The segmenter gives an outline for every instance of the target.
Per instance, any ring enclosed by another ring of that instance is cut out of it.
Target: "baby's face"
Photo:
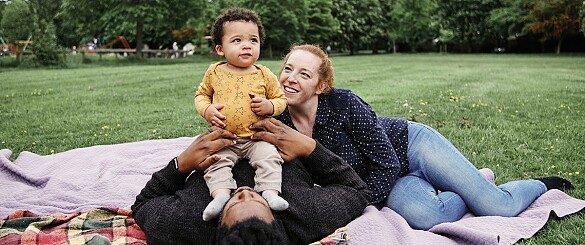
[[[216,46],[216,50],[219,55],[225,56],[226,59],[229,65],[239,68],[246,68],[252,66],[258,59],[260,51],[260,39],[258,27],[255,23],[242,21],[233,21],[224,23],[223,29],[222,44]]]

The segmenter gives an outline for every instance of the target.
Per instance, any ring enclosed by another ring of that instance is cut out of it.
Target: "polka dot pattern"
[[[313,128],[313,138],[327,148],[341,157],[352,166],[361,178],[365,181],[372,192],[371,203],[377,203],[383,200],[389,193],[396,179],[408,173],[408,163],[406,155],[408,143],[407,121],[399,118],[378,118],[370,105],[348,90],[334,88],[327,94],[320,95],[315,124]],[[289,113],[288,110],[276,118],[289,126],[295,128]]]

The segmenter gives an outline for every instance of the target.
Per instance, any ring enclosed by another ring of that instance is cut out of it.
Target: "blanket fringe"
[[[321,241],[314,242],[308,245],[339,245],[346,244],[350,239],[351,238],[349,234],[345,232],[348,228],[345,226],[335,230],[332,234],[320,240]]]

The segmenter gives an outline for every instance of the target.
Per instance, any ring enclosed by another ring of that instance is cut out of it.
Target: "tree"
[[[30,11],[27,3],[23,0],[14,0],[5,7],[4,13],[2,18],[0,21],[0,27],[3,31],[6,36],[12,40],[26,39],[32,34],[33,30],[33,23],[28,19],[21,16],[31,16]]]
[[[580,0],[532,0],[528,5],[529,10],[528,19],[528,26],[533,33],[541,35],[541,44],[548,40],[552,39],[557,41],[556,52],[558,55],[560,52],[563,39],[568,35],[574,33],[579,30],[580,21],[579,20],[579,11],[581,4]]]
[[[22,18],[22,16],[31,16],[30,10],[27,3],[23,0],[12,0],[5,8],[4,13],[0,22],[0,27],[5,35],[16,44],[18,40],[22,39],[26,40],[33,33],[34,27],[32,22],[26,18]],[[17,49],[15,53],[17,60],[21,61],[21,53]],[[19,45],[21,49],[23,45]]]
[[[516,37],[520,36],[525,35],[527,31],[525,27],[527,25],[525,16],[528,14],[528,10],[524,6],[524,0],[502,0],[502,6],[491,11],[487,20],[490,29],[494,30],[494,32],[498,37],[500,41],[504,41],[511,36]]]
[[[260,17],[266,33],[266,38],[262,46],[268,50],[268,56],[272,57],[274,51],[284,51],[293,43],[303,42],[303,35],[307,30],[309,25],[308,20],[308,5],[306,0],[268,0],[264,1],[246,0],[225,0],[220,2],[221,9],[228,7],[244,7],[255,11]]]
[[[42,0],[26,0],[28,4],[34,24],[32,49],[36,62],[41,65],[60,65],[64,63],[64,56],[61,48],[57,43],[56,30],[54,20],[58,12],[61,5],[61,0],[46,1]]]
[[[584,1],[580,12],[581,26],[581,31],[585,36],[585,1]]]
[[[350,0],[340,0],[338,1],[334,1],[333,5],[332,14],[340,23],[340,33],[336,36],[340,46],[346,46],[349,50],[351,55],[355,54],[359,49],[372,43],[375,38],[373,37],[379,37],[384,30],[380,28],[383,24],[382,12],[379,0],[352,1]]]
[[[439,35],[439,21],[435,15],[437,7],[436,2],[433,0],[414,1],[410,0],[397,0],[390,14],[395,18],[397,26],[396,31],[397,38],[408,43],[412,52],[416,52],[417,47],[421,41],[431,40]]]
[[[208,2],[204,0],[144,0],[140,1],[136,0],[104,0],[100,1],[80,0],[63,0],[63,14],[66,23],[75,23],[73,29],[75,34],[84,37],[102,37],[108,39],[112,39],[120,35],[124,35],[127,39],[136,43],[136,51],[138,56],[142,55],[143,43],[149,43],[157,46],[172,42],[172,30],[183,28],[190,17],[199,15]]]
[[[0,21],[2,18],[4,10],[6,7],[8,3],[8,0],[0,0]]]
[[[243,6],[256,11],[261,18],[267,34],[265,42],[265,47],[267,47],[269,52],[269,57],[273,57],[273,50],[278,50],[283,51],[289,48],[292,43],[302,42],[303,38],[302,34],[306,32],[308,25],[307,13],[308,11],[306,1],[302,0],[288,0],[284,1],[280,0],[269,0],[260,2],[252,0]]]
[[[379,0],[382,14],[382,20],[385,26],[383,29],[383,34],[379,41],[384,42],[391,48],[393,53],[397,53],[397,48],[396,43],[399,38],[398,31],[400,23],[398,18],[393,13],[395,8],[397,4],[395,3],[399,0]]]
[[[490,38],[494,35],[488,27],[486,21],[491,11],[502,6],[499,0],[483,0],[479,1],[475,0],[459,0],[455,1],[451,0],[437,0],[439,13],[443,21],[442,25],[446,29],[452,31],[456,40],[458,40],[464,51],[472,52],[475,46]]]
[[[339,21],[333,17],[331,10],[333,4],[333,0],[308,0],[308,27],[304,35],[303,39],[308,43],[319,44],[323,47],[329,45],[333,42],[332,40],[338,32],[340,27]]]

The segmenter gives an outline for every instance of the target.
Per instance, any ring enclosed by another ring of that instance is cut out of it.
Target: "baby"
[[[227,62],[220,62],[210,65],[195,95],[195,105],[200,115],[204,117],[210,126],[218,126],[238,135],[237,144],[223,149],[215,153],[222,158],[206,170],[204,176],[207,185],[213,198],[203,212],[203,220],[207,221],[217,217],[230,197],[231,190],[238,188],[230,170],[239,159],[249,159],[250,164],[255,170],[255,190],[260,193],[267,202],[272,210],[279,211],[288,209],[288,202],[279,196],[281,189],[281,165],[283,161],[274,145],[261,141],[254,141],[249,138],[254,132],[249,129],[249,125],[268,116],[275,116],[283,112],[286,107],[286,98],[275,75],[266,67],[256,64],[260,51],[260,44],[264,37],[263,27],[257,14],[251,10],[239,8],[230,8],[217,18],[212,27],[213,40],[217,54],[225,57]]]

